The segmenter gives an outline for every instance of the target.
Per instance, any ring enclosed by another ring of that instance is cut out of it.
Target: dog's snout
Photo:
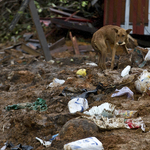
[[[124,42],[119,41],[118,44],[120,45]]]

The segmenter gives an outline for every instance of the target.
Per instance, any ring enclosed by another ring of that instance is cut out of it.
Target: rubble
[[[1,98],[0,107],[0,128],[1,132],[0,137],[0,147],[5,149],[7,145],[7,141],[11,141],[15,145],[22,143],[18,146],[19,150],[25,144],[29,145],[35,149],[48,149],[40,144],[48,144],[50,149],[62,150],[64,145],[76,141],[90,137],[95,137],[100,141],[105,149],[143,149],[143,147],[148,150],[149,146],[150,113],[149,88],[147,83],[149,80],[149,75],[144,78],[146,87],[144,91],[136,87],[137,80],[143,82],[139,78],[145,69],[149,72],[149,49],[137,46],[130,47],[128,56],[119,50],[120,54],[116,53],[115,66],[114,70],[109,69],[111,59],[108,54],[107,63],[108,70],[102,71],[97,66],[98,59],[90,43],[90,36],[85,37],[87,33],[91,35],[97,30],[93,20],[99,20],[95,15],[94,18],[86,17],[85,12],[58,6],[53,8],[48,6],[51,12],[56,15],[52,18],[40,17],[39,21],[44,28],[44,33],[41,37],[46,38],[47,42],[43,45],[47,47],[47,54],[53,57],[51,60],[47,61],[40,38],[35,33],[35,28],[30,32],[25,31],[25,36],[15,43],[10,42],[0,45],[0,100]],[[98,107],[104,104],[111,104],[113,110],[109,109],[102,109],[103,116],[99,116]],[[125,75],[121,75],[123,70],[127,65],[131,65]],[[92,1],[93,8],[98,7],[100,1]],[[60,29],[68,32],[68,35],[61,34]],[[72,104],[73,112],[70,108],[71,102],[77,106],[77,110]],[[119,97],[111,97],[113,94],[121,94]],[[86,111],[95,114],[95,116],[90,116],[90,113],[85,113]],[[81,35],[76,32],[81,30]],[[76,74],[79,70],[80,77]],[[121,89],[126,90],[121,93]],[[126,99],[128,94],[130,99]],[[84,39],[80,40],[81,36]],[[144,96],[143,93],[147,92]]]

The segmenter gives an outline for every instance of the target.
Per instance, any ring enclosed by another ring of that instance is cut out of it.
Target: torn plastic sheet
[[[111,97],[121,96],[126,94],[128,99],[130,99],[134,100],[134,93],[127,87],[123,87],[123,88],[119,90],[117,89],[114,91],[118,91],[118,92],[111,95]]]
[[[124,128],[129,128],[127,129],[134,128],[141,128],[144,132],[145,130],[145,125],[143,121],[140,117],[136,119],[128,119],[134,116],[134,114],[138,111],[132,110],[117,110],[114,105],[106,102],[98,106],[93,106],[89,111],[85,111],[84,114],[89,115],[89,117],[87,116],[81,116],[88,119],[94,121],[94,122],[99,128],[103,129],[107,129]]]
[[[122,128],[131,129],[136,128],[134,129],[141,128],[143,132],[144,130],[145,132],[145,125],[142,119],[141,118],[141,117],[134,119],[117,118],[107,118],[102,116],[101,119],[97,119],[93,116],[91,117],[83,116],[81,117],[86,118],[90,120],[94,121],[95,124],[101,129],[115,129]]]
[[[130,118],[134,116],[137,111],[133,110],[115,110],[114,112],[116,117]]]
[[[135,110],[117,110],[115,105],[105,102],[107,103],[104,103],[98,106],[94,106],[90,109],[88,111],[84,111],[83,113],[89,115],[89,116],[93,116],[97,119],[101,119],[101,116],[109,118],[117,117],[126,118],[130,118],[134,116],[137,111]]]
[[[55,78],[54,77],[53,82],[50,83],[47,87],[47,88],[52,87],[56,87],[65,83],[65,80],[62,80]]]
[[[95,63],[91,62],[92,63],[86,63],[86,65],[93,66],[94,67],[99,66]]]
[[[114,113],[115,109],[116,106],[110,103],[106,103],[108,102],[104,103],[98,106],[94,106],[88,111],[86,111],[83,113],[91,116],[95,116],[97,118],[95,119],[100,119],[101,117],[102,116],[110,118],[114,117]]]
[[[126,119],[124,120],[125,124],[127,124],[130,129],[139,128],[143,129],[141,130],[145,132],[145,126],[144,122],[140,116],[139,118],[133,119]]]

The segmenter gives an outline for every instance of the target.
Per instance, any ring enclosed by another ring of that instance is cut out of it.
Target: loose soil
[[[69,142],[81,139],[86,137],[93,136],[97,137],[102,143],[105,150],[146,150],[150,149],[150,134],[149,130],[150,126],[150,98],[148,94],[139,99],[142,95],[137,92],[134,86],[134,82],[142,71],[139,70],[139,68],[135,68],[137,71],[132,81],[128,83],[118,84],[113,81],[117,80],[114,75],[115,73],[105,75],[99,68],[86,65],[86,62],[97,62],[95,54],[91,52],[84,55],[76,56],[73,53],[67,52],[58,53],[52,56],[56,63],[45,62],[43,57],[35,57],[30,55],[19,53],[15,50],[10,50],[12,53],[11,58],[1,64],[0,69],[1,69],[0,76],[0,143],[1,148],[7,140],[15,145],[19,144],[33,146],[35,150],[63,150],[63,145]],[[68,121],[71,121],[81,115],[81,113],[74,114],[70,114],[67,105],[73,94],[74,95],[79,95],[83,93],[83,89],[94,90],[100,82],[103,84],[105,89],[101,90],[99,89],[96,95],[92,94],[87,98],[90,108],[93,106],[97,106],[105,102],[115,104],[118,109],[131,110],[138,110],[136,117],[142,117],[142,118],[146,125],[147,132],[144,132],[140,129],[125,129],[101,130],[94,125],[93,123],[88,121],[90,125],[90,128],[87,127],[87,120],[79,120],[71,126],[67,126]],[[8,112],[5,108],[6,106],[20,103],[35,102],[38,97],[46,100],[47,110],[42,112],[28,109],[10,110]],[[134,93],[134,100],[130,100],[125,96],[111,98],[111,95],[117,87],[119,89],[124,86],[128,86]],[[59,133],[61,134],[57,139],[53,141],[51,146],[47,148],[40,144],[41,143],[34,138],[38,137],[44,140],[48,141],[53,135]],[[66,81],[63,85],[52,88],[46,88],[52,82],[54,78],[63,79]],[[84,68],[87,70],[87,75],[81,78],[76,76],[76,70]],[[63,96],[62,92],[65,87],[74,89],[71,95]],[[119,76],[123,68],[119,68],[116,74]],[[102,97],[97,102],[95,97],[98,95]],[[4,58],[4,54],[0,54],[0,59]],[[144,69],[150,70],[149,66],[145,66]],[[63,130],[64,124],[67,128],[67,131]],[[133,75],[133,72],[129,73]]]

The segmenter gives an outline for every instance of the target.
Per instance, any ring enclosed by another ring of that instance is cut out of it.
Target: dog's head
[[[128,39],[128,35],[132,29],[126,29],[128,30],[122,29],[122,28],[118,30],[119,29],[114,28],[113,29],[116,33],[116,39],[115,40],[117,45],[122,45],[126,44]]]

